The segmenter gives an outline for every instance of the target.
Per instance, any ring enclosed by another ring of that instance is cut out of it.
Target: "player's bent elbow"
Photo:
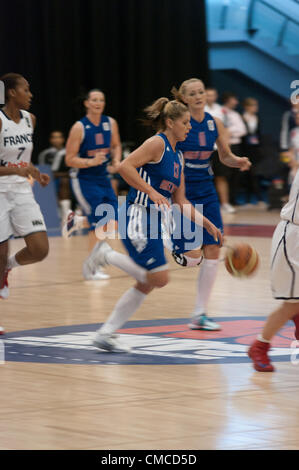
[[[69,167],[72,167],[72,157],[66,154],[65,159],[65,165]]]

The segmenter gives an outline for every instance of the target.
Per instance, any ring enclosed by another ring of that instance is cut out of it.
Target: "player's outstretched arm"
[[[250,160],[246,157],[239,157],[233,154],[228,144],[227,138],[227,134],[224,126],[220,119],[214,118],[216,122],[218,133],[218,137],[216,141],[219,157],[222,163],[227,166],[235,168],[239,168],[242,171],[250,170],[251,164]]]

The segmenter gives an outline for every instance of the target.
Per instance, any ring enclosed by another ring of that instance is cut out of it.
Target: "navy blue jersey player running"
[[[213,179],[213,174],[211,166],[211,156],[216,142],[220,159],[226,166],[238,168],[242,171],[250,169],[251,164],[247,157],[239,157],[231,153],[230,149],[227,143],[226,132],[220,119],[214,118],[204,111],[206,100],[205,86],[202,81],[196,78],[192,78],[183,82],[178,90],[173,90],[176,99],[186,104],[191,114],[191,129],[186,139],[178,144],[178,148],[183,152],[185,164],[185,176],[186,196],[193,205],[202,205],[204,216],[214,223],[222,232],[223,226],[220,211],[220,206]],[[197,293],[194,311],[189,325],[191,329],[219,330],[220,326],[206,315],[206,310],[211,291],[215,281],[217,272],[219,255],[219,244],[204,228],[202,236],[202,249],[204,258],[201,264],[197,285]],[[173,239],[173,256],[179,264],[194,266],[199,255],[199,251],[196,246],[190,250],[190,239],[183,236]],[[191,230],[195,232],[195,223]]]
[[[70,132],[66,146],[66,164],[74,169],[71,173],[71,185],[77,200],[83,211],[85,217],[80,217],[73,212],[69,213],[62,230],[63,235],[68,238],[72,232],[83,227],[89,227],[89,247],[91,251],[97,242],[116,229],[118,205],[116,196],[112,188],[109,175],[116,172],[121,159],[121,146],[117,123],[113,118],[103,115],[105,104],[105,96],[102,91],[95,89],[88,93],[84,102],[87,112],[86,116],[74,124]],[[94,272],[89,270],[88,258],[83,266],[83,276],[88,280],[107,279],[109,276],[101,270]]]
[[[185,139],[190,127],[190,113],[185,105],[176,101],[170,101],[166,98],[160,98],[146,109],[148,121],[159,133],[147,140],[121,163],[119,170],[120,174],[132,188],[129,193],[126,204],[122,206],[119,215],[119,228],[120,234],[129,256],[117,252],[104,242],[93,250],[92,259],[94,266],[100,265],[111,264],[120,268],[135,278],[137,282],[135,286],[124,293],[115,306],[113,311],[106,322],[97,332],[93,344],[100,349],[117,352],[129,351],[117,341],[114,334],[136,311],[147,295],[155,288],[165,286],[168,282],[168,267],[164,252],[162,225],[163,219],[167,218],[171,209],[171,201],[177,203],[186,216],[204,226],[214,239],[222,240],[221,232],[207,219],[197,212],[186,198],[185,193],[182,157],[176,149],[177,142]]]

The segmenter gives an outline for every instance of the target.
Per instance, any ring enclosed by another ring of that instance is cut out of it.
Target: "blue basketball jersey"
[[[97,152],[102,151],[106,154],[106,160],[100,165],[94,167],[78,169],[77,176],[80,179],[97,180],[105,178],[108,176],[107,165],[110,160],[111,132],[111,123],[108,116],[102,115],[101,120],[98,126],[94,125],[85,115],[80,121],[84,127],[84,136],[79,151],[79,157],[84,158],[94,158]]]
[[[165,134],[159,132],[158,136],[164,140],[165,148],[162,157],[158,162],[150,162],[137,169],[141,177],[157,191],[165,197],[169,199],[171,195],[180,185],[182,169],[182,157],[179,151],[173,151],[173,150]],[[128,195],[128,202],[142,205],[148,207],[154,202],[149,199],[149,195],[132,187],[131,188]]]
[[[185,163],[184,171],[186,187],[186,194],[188,198],[195,192],[203,196],[206,194],[215,193],[215,189],[213,183],[213,172],[211,166],[211,156],[214,150],[214,145],[218,136],[218,132],[215,120],[209,113],[205,113],[203,121],[199,122],[191,117],[190,123],[192,127],[187,136],[186,140],[178,143],[177,148],[183,152]]]

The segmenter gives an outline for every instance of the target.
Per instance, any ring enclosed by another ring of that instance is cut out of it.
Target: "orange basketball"
[[[259,257],[257,251],[253,247],[248,244],[244,243],[240,243],[232,246],[233,247],[228,247],[227,252],[225,258],[225,266],[227,270],[232,276],[239,277],[246,277],[252,275],[256,270],[258,266],[259,262]]]

